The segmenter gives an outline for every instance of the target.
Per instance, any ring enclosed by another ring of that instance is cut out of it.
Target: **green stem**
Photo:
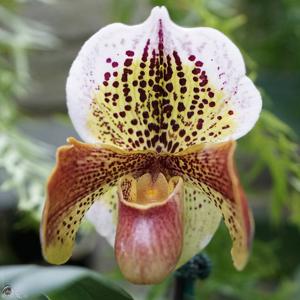
[[[175,277],[175,285],[174,300],[194,300],[195,298],[195,289],[194,291],[195,280],[193,279],[188,279],[180,277]]]
[[[174,300],[195,300],[195,284],[196,280],[200,279],[202,280],[206,279],[209,275],[211,270],[211,263],[209,259],[205,254],[199,253],[192,258],[185,264],[178,269],[175,273],[175,281]]]

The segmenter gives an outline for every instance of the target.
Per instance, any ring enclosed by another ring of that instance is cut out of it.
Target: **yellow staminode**
[[[146,173],[138,179],[137,184],[137,203],[141,204],[145,204],[164,201],[168,196],[168,183],[164,175],[161,173],[158,174],[157,178],[153,178],[153,177],[150,173]]]

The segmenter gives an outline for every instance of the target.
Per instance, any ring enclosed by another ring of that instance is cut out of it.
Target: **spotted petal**
[[[233,160],[233,155],[235,147],[235,142],[228,142],[223,144],[200,146],[193,147],[188,150],[178,154],[166,157],[164,161],[166,169],[170,171],[170,176],[181,176],[184,181],[196,187],[203,196],[195,199],[195,203],[201,204],[204,198],[219,209],[228,228],[233,242],[231,253],[235,267],[240,270],[244,267],[247,262],[251,246],[254,228],[251,212],[248,207],[245,195],[242,189],[237,176]]]
[[[99,142],[114,145],[124,149],[152,149],[158,152],[178,152],[198,143],[216,143],[238,138],[245,134],[253,127],[261,109],[261,99],[259,93],[249,78],[245,76],[245,66],[239,50],[228,38],[216,30],[209,28],[183,28],[176,25],[171,21],[165,7],[156,7],[144,23],[134,26],[128,26],[121,24],[112,24],[100,30],[85,43],[72,66],[67,83],[67,91],[68,107],[71,118],[77,130],[85,141],[93,143]]]
[[[184,187],[184,238],[183,247],[180,259],[177,264],[178,267],[184,264],[192,257],[198,253],[206,247],[214,235],[219,226],[222,216],[219,208],[212,203],[206,193],[185,182]]]
[[[116,184],[118,179],[128,173],[139,176],[147,171],[152,163],[153,154],[149,153],[137,153],[131,154],[108,146],[90,145],[81,143],[70,137],[69,145],[59,148],[57,155],[57,165],[49,179],[48,184],[47,197],[43,213],[43,217],[41,231],[41,238],[44,257],[51,263],[58,264],[66,262],[71,255],[76,233],[83,217],[92,204]],[[106,198],[102,198],[102,204],[111,205],[104,200],[111,201],[110,197]]]

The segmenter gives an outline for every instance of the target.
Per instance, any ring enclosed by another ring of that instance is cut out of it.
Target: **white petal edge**
[[[161,18],[169,22],[169,16],[165,7],[155,7],[146,21],[138,25],[131,26],[118,23],[108,25],[102,28],[88,39],[82,47],[72,65],[67,79],[66,88],[67,104],[69,115],[76,130],[80,136],[85,142],[92,143],[102,143],[97,138],[91,135],[86,125],[87,117],[92,99],[97,87],[102,80],[104,73],[108,71],[105,63],[106,59],[110,57],[113,60],[119,63],[124,61],[126,50],[131,49],[136,50],[138,55],[140,56],[148,38],[149,30],[154,25],[154,32],[157,25],[155,21]],[[116,45],[117,41],[124,44]],[[141,47],[138,49],[138,44]]]
[[[98,143],[102,141],[92,135],[87,126],[87,117],[90,105],[98,86],[101,82],[105,72],[113,70],[107,68],[105,61],[109,57],[121,64],[124,60],[126,50],[133,49],[136,55],[140,57],[147,39],[156,33],[159,19],[161,19],[164,25],[166,38],[166,51],[172,51],[176,49],[184,62],[188,62],[187,57],[192,53],[201,57],[205,64],[205,69],[211,82],[218,88],[222,88],[226,99],[230,98],[238,121],[238,126],[233,134],[215,141],[220,142],[238,138],[246,134],[254,125],[259,116],[261,108],[261,97],[251,80],[246,77],[245,65],[239,49],[223,34],[217,30],[210,28],[184,28],[177,25],[172,22],[165,7],[155,7],[146,21],[139,25],[130,26],[118,23],[109,25],[101,29],[86,41],[72,65],[66,85],[67,101],[68,110],[72,121],[77,131],[83,140],[89,143]]]
[[[232,136],[225,139],[221,140],[221,142],[225,142],[231,140],[235,140],[243,136],[249,132],[253,128],[259,117],[262,107],[262,101],[261,96],[258,90],[253,83],[251,79],[245,76],[239,81],[238,86],[237,93],[231,98],[234,105],[239,107],[239,114],[236,115],[237,120],[237,124],[239,124],[238,130],[234,132]]]

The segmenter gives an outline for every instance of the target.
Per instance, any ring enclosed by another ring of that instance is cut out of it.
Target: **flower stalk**
[[[211,262],[209,258],[204,254],[200,253],[196,255],[184,265],[177,270],[174,275],[175,279],[174,300],[195,300],[195,285],[197,280],[203,280],[208,278],[210,274],[211,270]]]

